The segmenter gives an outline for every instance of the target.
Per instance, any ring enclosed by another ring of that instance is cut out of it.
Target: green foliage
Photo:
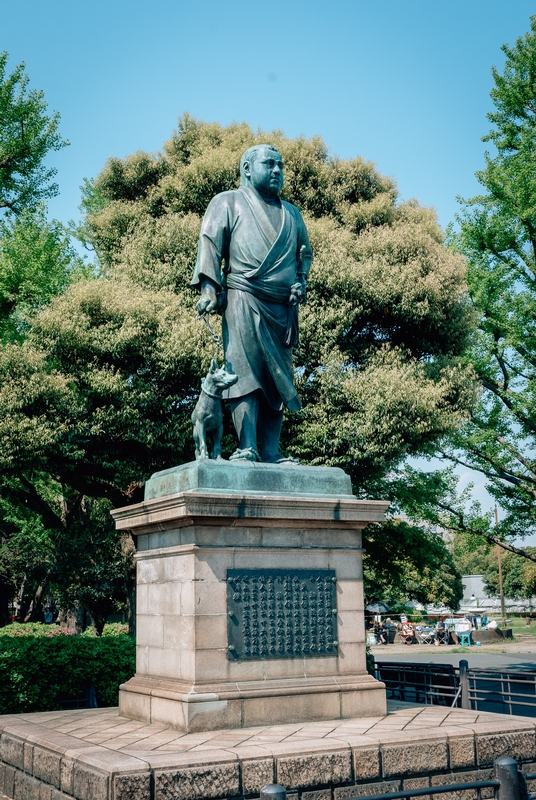
[[[0,336],[3,341],[19,339],[27,332],[30,315],[40,309],[54,296],[62,292],[71,281],[87,272],[82,260],[76,255],[69,236],[58,222],[47,222],[43,208],[32,211],[23,210],[17,215],[0,221]]]
[[[64,627],[55,623],[48,624],[32,622],[19,623],[13,622],[0,629],[0,637],[20,638],[21,637],[44,638],[53,638],[73,635]],[[115,637],[128,635],[128,625],[121,623],[109,623],[104,625],[101,635],[103,637]],[[93,638],[96,634],[92,627],[88,627],[81,636]]]
[[[44,348],[33,350],[27,338],[35,315],[55,296],[62,293],[69,284],[91,274],[74,251],[64,226],[47,220],[42,200],[57,194],[57,186],[51,182],[56,171],[43,163],[50,152],[67,145],[58,134],[59,114],[47,116],[43,93],[29,90],[23,64],[6,76],[7,53],[0,57],[0,207],[8,212],[0,221],[0,359],[4,370],[4,433],[0,435],[5,443],[8,426],[14,425],[8,437],[12,447],[1,467],[0,498],[0,626],[9,622],[8,602],[16,592],[20,600],[22,617],[39,611],[45,590],[55,589],[56,598],[72,606],[84,600],[98,631],[118,595],[125,601],[124,584],[129,581],[130,556],[119,546],[108,511],[111,504],[100,498],[83,498],[55,467],[53,453],[59,434],[68,438],[78,395],[75,376],[61,377],[53,361],[46,363]],[[76,457],[72,441],[66,445]]]
[[[532,561],[513,553],[504,553],[501,560],[504,596],[510,599],[530,599],[536,596],[536,564]],[[491,595],[499,595],[499,571],[497,554],[494,547],[488,554],[483,572],[486,591]],[[536,556],[536,547],[527,546],[525,550],[531,555]]]
[[[463,575],[480,574],[484,574],[489,567],[490,557],[491,553],[496,553],[496,548],[490,549],[490,545],[484,540],[469,533],[456,533],[453,538],[453,556],[456,566]]]
[[[446,549],[440,533],[400,520],[389,521],[380,525],[369,526],[366,530],[366,550],[363,563],[366,604],[386,599],[390,603],[400,603],[407,599],[412,599],[418,602],[443,604],[454,610],[458,608],[463,595],[461,578],[451,555]]]
[[[135,579],[135,570],[132,559],[134,548],[132,538],[127,534],[122,535],[114,529],[110,513],[110,503],[105,500],[90,500],[86,498],[82,501],[85,507],[77,516],[76,521],[55,538],[55,554],[54,563],[48,575],[50,587],[56,600],[62,608],[73,608],[81,606],[90,612],[93,633],[102,635],[107,618],[114,611],[126,609],[130,586]]]
[[[129,626],[124,623],[108,623],[104,625],[101,636],[121,637],[128,636],[129,632]],[[88,627],[81,635],[85,637],[93,637],[96,635],[94,630],[92,627]]]
[[[55,623],[48,624],[32,622],[19,623],[13,622],[1,628],[0,629],[0,637],[18,638],[22,637],[41,638],[51,638],[68,636],[73,635],[64,627]],[[109,623],[104,625],[101,635],[103,637],[122,637],[128,635],[128,625],[121,623]],[[81,635],[84,637],[94,638],[96,634],[92,627],[88,627]]]
[[[58,132],[59,117],[57,113],[47,116],[47,106],[42,92],[28,89],[29,80],[24,71],[24,64],[18,65],[10,75],[6,73],[8,53],[0,53],[0,209],[7,209],[15,213],[34,208],[41,201],[57,194],[57,185],[51,181],[56,173],[55,168],[45,167],[43,162],[48,153],[65,147],[68,143],[61,138]]]
[[[96,684],[98,706],[117,706],[119,685],[133,676],[135,669],[135,642],[128,637],[112,637],[90,638],[63,636],[50,638],[1,636],[0,641],[0,714],[48,711],[62,708],[59,702],[60,696],[75,698],[83,693],[84,686],[91,682]]]
[[[536,17],[531,18],[531,30],[512,47],[503,46],[506,59],[503,73],[493,70],[495,86],[490,94],[496,109],[488,116],[494,127],[484,139],[495,146],[495,154],[486,153],[486,168],[476,174],[486,193],[465,202],[459,220],[460,232],[452,237],[453,247],[467,257],[469,265],[468,281],[472,302],[478,321],[478,332],[470,354],[471,362],[482,386],[482,394],[469,422],[453,439],[447,454],[460,463],[482,472],[488,480],[488,490],[505,511],[496,533],[499,538],[509,540],[531,534],[536,528],[536,469],[534,458],[536,423],[536,399],[534,375],[536,360],[536,340],[534,329],[536,310],[536,175],[534,169],[534,154],[536,146]]]

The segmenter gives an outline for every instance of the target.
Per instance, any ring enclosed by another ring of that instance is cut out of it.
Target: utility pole
[[[502,624],[503,630],[506,626],[505,606],[503,585],[502,568],[502,549],[499,544],[497,547],[498,568],[499,574],[499,592],[501,607]],[[498,514],[498,510],[496,502],[495,504],[495,518],[496,526],[497,528],[499,523]]]

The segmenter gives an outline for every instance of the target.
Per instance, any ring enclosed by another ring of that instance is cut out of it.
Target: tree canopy
[[[451,527],[474,532],[509,547],[516,538],[534,534],[536,522],[536,345],[534,322],[536,314],[536,173],[534,169],[534,153],[536,149],[536,17],[531,17],[531,30],[511,47],[504,45],[505,63],[503,72],[493,69],[494,86],[491,92],[494,109],[488,116],[493,127],[484,139],[494,150],[485,154],[485,168],[476,174],[484,190],[482,194],[463,203],[459,221],[460,231],[451,237],[453,248],[467,258],[469,291],[478,327],[469,357],[482,388],[479,401],[466,425],[462,426],[445,449],[445,454],[457,463],[479,471],[486,476],[488,490],[504,511],[498,529],[491,531],[492,517],[476,509],[468,513],[458,504],[456,513],[444,518]],[[456,505],[443,496],[444,508]],[[526,557],[535,560],[534,552],[525,550]]]

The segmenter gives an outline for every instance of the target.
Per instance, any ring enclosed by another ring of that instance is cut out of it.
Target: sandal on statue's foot
[[[257,462],[261,460],[259,454],[253,447],[243,449],[237,448],[228,460],[232,461],[242,461]]]
[[[300,465],[299,459],[289,456],[287,457],[279,455],[273,459],[267,460],[264,463],[276,464],[277,465],[287,464]]]

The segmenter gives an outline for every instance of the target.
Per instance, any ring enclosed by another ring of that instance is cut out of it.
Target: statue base
[[[386,712],[385,687],[367,673],[362,582],[361,529],[370,522],[382,520],[388,503],[358,500],[352,495],[349,477],[340,469],[205,460],[157,473],[147,482],[144,503],[112,512],[118,528],[131,530],[137,538],[137,675],[120,688],[120,715],[188,732],[380,715]]]

